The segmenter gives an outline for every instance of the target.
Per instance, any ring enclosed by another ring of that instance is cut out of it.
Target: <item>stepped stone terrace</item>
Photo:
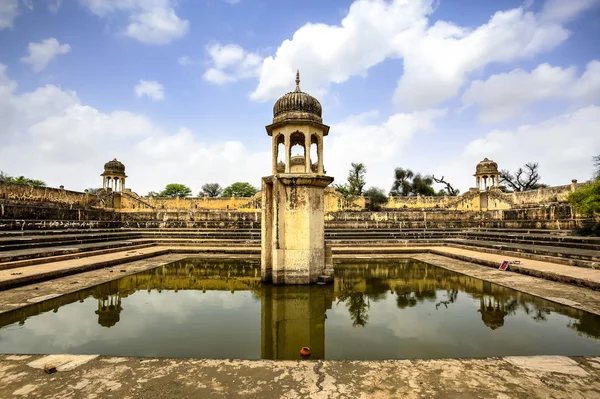
[[[122,184],[117,192],[108,187],[95,194],[50,188],[39,188],[0,181],[0,316],[27,326],[31,317],[63,306],[62,295],[76,295],[83,290],[170,263],[192,258],[215,264],[222,262],[260,262],[261,220],[261,192],[252,198],[189,198],[171,199],[140,197]],[[325,191],[325,238],[335,269],[349,262],[397,262],[407,258],[545,299],[589,315],[600,315],[600,238],[574,236],[573,229],[587,221],[573,212],[565,197],[582,184],[573,184],[508,195],[490,188],[472,190],[459,197],[433,197],[391,198],[379,213],[366,211],[364,198],[348,204],[332,190]],[[314,396],[323,391],[323,397],[335,397],[338,390],[352,393],[345,397],[356,397],[366,389],[365,385],[344,376],[354,373],[376,373],[382,383],[368,388],[376,396],[394,396],[392,392],[417,393],[422,382],[433,386],[432,376],[444,369],[463,375],[459,378],[448,378],[437,384],[438,393],[465,392],[476,386],[491,396],[506,392],[508,396],[538,396],[542,385],[548,394],[566,398],[577,391],[583,397],[596,397],[600,360],[594,357],[535,356],[463,360],[420,360],[408,367],[402,360],[343,363],[327,359],[327,349],[313,343],[314,360],[252,361],[236,360],[236,377],[262,387],[260,391],[278,395]],[[175,382],[172,369],[181,375],[198,374],[198,381],[214,380],[216,385],[205,389],[206,397],[226,397],[233,392],[225,377],[234,373],[223,360],[205,360],[200,364],[184,359],[157,358],[152,372],[138,360],[71,353],[62,357],[25,354],[0,356],[3,383],[0,392],[3,397],[19,394],[25,385],[35,394],[50,396],[61,390],[84,396],[98,391],[143,397],[150,382],[133,387],[127,373],[159,373],[160,384],[174,384],[192,395],[200,391],[190,388],[189,382]],[[106,328],[116,328],[127,316],[127,306],[108,295],[99,309],[122,309],[119,317],[98,313]],[[49,385],[41,368],[50,363],[59,364],[58,385]],[[231,280],[230,290],[257,289],[255,280]],[[416,390],[400,383],[394,375],[402,375],[417,384]],[[497,375],[498,367],[513,376],[516,385],[508,384],[508,375]],[[283,370],[304,379],[279,379]],[[92,370],[109,375],[109,379],[90,378]],[[571,388],[543,385],[549,378]],[[497,271],[503,260],[511,261],[508,271]],[[288,339],[291,353],[303,341]],[[92,381],[89,386],[77,388],[76,380]],[[500,322],[493,330],[502,332],[507,322]],[[242,398],[255,391],[236,391]],[[207,281],[203,289],[216,289]],[[290,294],[278,294],[288,302]],[[314,339],[316,330],[306,330]],[[481,376],[495,374],[484,382]],[[330,304],[322,312],[332,312]],[[591,352],[573,355],[595,355]],[[419,292],[418,286],[408,290]],[[310,323],[322,323],[307,318]]]

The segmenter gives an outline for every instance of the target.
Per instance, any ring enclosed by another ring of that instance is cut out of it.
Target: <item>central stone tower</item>
[[[328,135],[329,127],[322,123],[322,107],[318,100],[300,90],[300,77],[297,71],[296,80],[296,89],[277,100],[273,109],[273,123],[265,127],[272,140],[272,175],[262,179],[262,235],[261,268],[262,280],[276,284],[315,284],[325,269],[324,214],[324,189],[335,179],[325,175],[323,164],[323,138]],[[311,161],[311,146],[316,159]],[[292,156],[292,151],[299,149],[299,154]],[[279,162],[280,148],[284,154]]]

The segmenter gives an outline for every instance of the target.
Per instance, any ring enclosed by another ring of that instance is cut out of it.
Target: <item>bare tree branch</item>
[[[524,191],[534,189],[540,186],[538,183],[541,178],[538,172],[539,163],[527,162],[523,168],[519,168],[514,175],[505,169],[500,172],[500,182],[505,182],[509,186],[516,191]]]
[[[446,186],[445,188],[448,194],[449,195],[453,196],[457,196],[459,194],[459,190],[455,189],[451,184],[444,180],[444,176],[441,177],[441,179],[437,179],[433,174],[432,178],[436,183],[440,184],[444,184]]]

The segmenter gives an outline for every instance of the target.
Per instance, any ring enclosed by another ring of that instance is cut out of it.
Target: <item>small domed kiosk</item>
[[[122,191],[125,187],[125,181],[126,177],[125,170],[125,165],[119,161],[115,158],[111,161],[107,162],[104,166],[104,171],[101,175],[103,178],[103,188],[107,189],[109,188],[113,190],[118,192]]]
[[[498,167],[497,163],[486,158],[477,164],[476,168],[476,172],[474,175],[476,178],[476,185],[477,189],[482,190],[486,190],[493,187],[497,187],[499,183],[499,174]]]

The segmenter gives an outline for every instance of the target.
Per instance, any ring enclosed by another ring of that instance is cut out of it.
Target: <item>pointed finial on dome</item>
[[[300,92],[300,85],[299,87],[300,81],[300,75],[299,70],[297,70],[296,77],[296,87],[295,91],[298,92]]]

